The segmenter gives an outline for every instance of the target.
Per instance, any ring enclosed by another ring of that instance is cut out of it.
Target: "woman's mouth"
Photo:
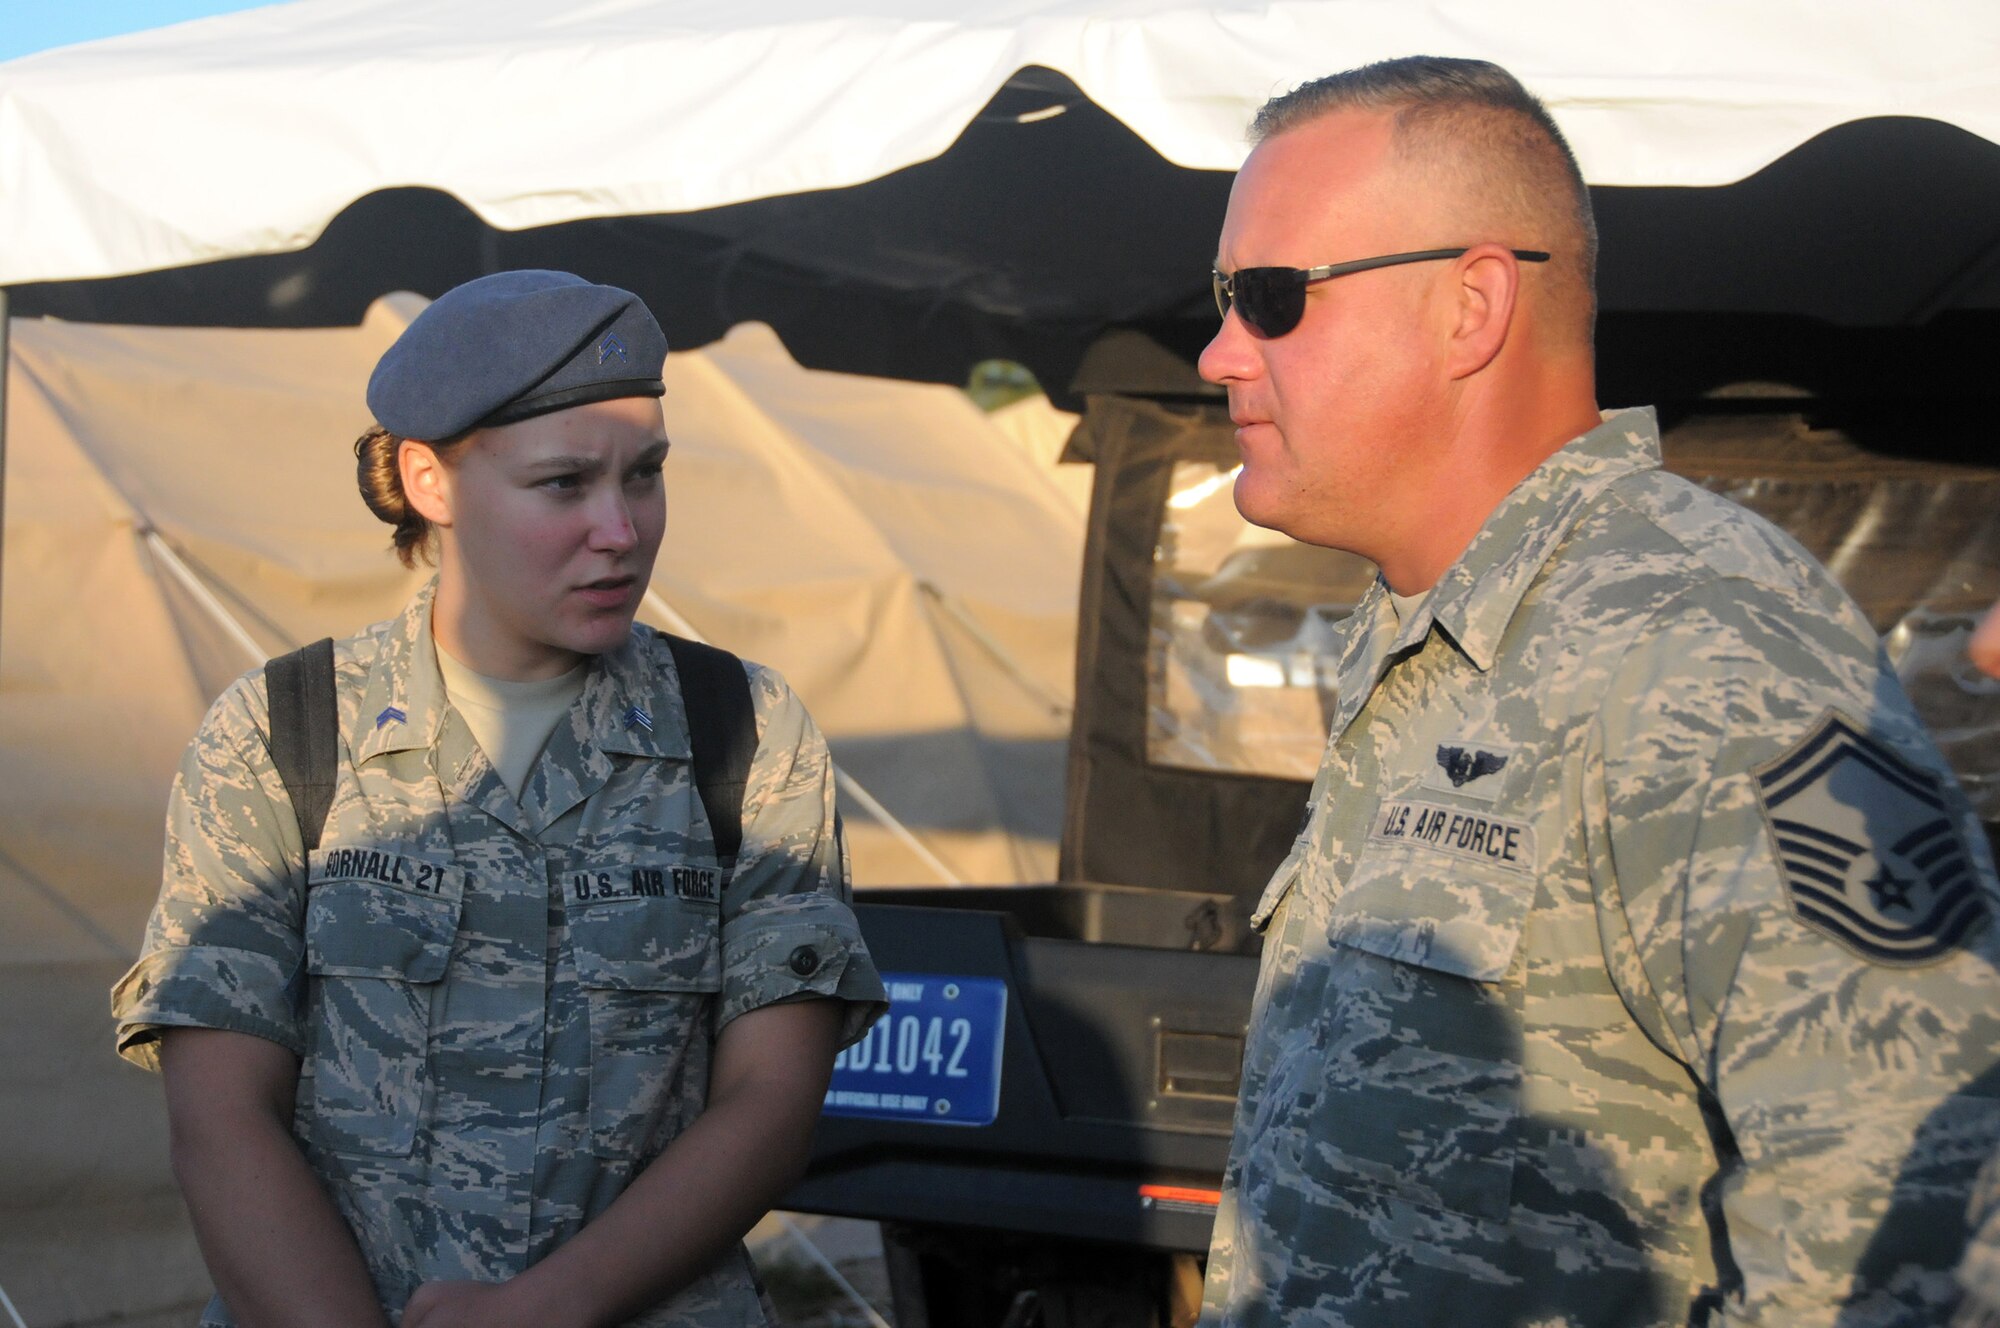
[[[617,609],[625,607],[631,598],[636,584],[636,578],[630,575],[602,578],[578,587],[576,593],[593,607],[604,609]]]

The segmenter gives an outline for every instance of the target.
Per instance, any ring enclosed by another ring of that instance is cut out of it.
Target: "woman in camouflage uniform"
[[[430,305],[383,358],[368,386],[376,427],[356,445],[364,498],[392,525],[403,561],[434,552],[440,571],[399,617],[335,644],[338,778],[319,846],[309,852],[270,753],[270,707],[261,671],[240,678],[210,710],[171,790],[164,883],[139,962],[113,992],[120,1052],[164,1073],[175,1169],[218,1291],[203,1324],[740,1325],[767,1321],[739,1237],[799,1173],[836,1049],[862,1032],[884,997],[849,908],[825,742],[777,674],[746,664],[758,742],[743,797],[740,854],[722,861],[691,776],[688,724],[675,667],[661,635],[632,621],[664,530],[663,335],[636,296],[559,273],[515,271],[468,282]]]

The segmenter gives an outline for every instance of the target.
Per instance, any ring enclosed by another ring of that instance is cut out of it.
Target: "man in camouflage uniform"
[[[802,705],[773,671],[746,664],[757,743],[743,792],[740,852],[723,862],[692,775],[689,723],[673,658],[660,634],[623,616],[618,644],[585,657],[580,690],[516,788],[504,779],[445,690],[434,631],[447,566],[397,617],[335,645],[338,778],[318,847],[309,854],[271,754],[270,701],[261,671],[241,678],[213,705],[171,789],[164,882],[139,961],[112,993],[120,1053],[167,1076],[179,1174],[212,1272],[300,1314],[340,1318],[319,1301],[346,1294],[350,1323],[361,1323],[354,1277],[270,1265],[359,1259],[389,1322],[423,1289],[424,1321],[494,1323],[502,1287],[519,1287],[608,1211],[637,1286],[665,1266],[679,1285],[628,1322],[708,1328],[768,1321],[738,1235],[755,1216],[754,1154],[804,1152],[818,1097],[786,1103],[778,1138],[754,1097],[778,1087],[796,1098],[795,1067],[743,1060],[810,1040],[770,1040],[777,1007],[829,1003],[843,1043],[859,1036],[886,999],[851,912],[827,747]],[[242,1084],[227,1075],[176,1097],[176,1060],[190,1031],[250,1035],[226,1046],[297,1058],[291,1134],[335,1214],[274,1254],[240,1229],[293,1159],[279,1148],[269,1169],[231,1190],[184,1164],[179,1139]],[[499,274],[541,301],[527,345],[542,360],[574,365],[567,402],[635,357],[656,374],[666,343],[633,297],[551,274]],[[437,391],[437,361],[474,353],[468,413],[548,381],[547,365],[526,358],[496,387],[484,307],[445,296],[404,337],[443,333],[419,362],[426,393]],[[540,1324],[588,1321],[589,1283],[615,1260],[598,1241],[589,1273],[571,1280]],[[601,480],[657,500],[658,462]],[[582,462],[563,460],[565,483],[530,498],[569,512]],[[621,1207],[647,1171],[673,1176],[678,1191]],[[609,380],[600,400],[647,395],[644,376]],[[633,325],[606,333],[604,302],[615,296]],[[236,1321],[219,1295],[202,1323]],[[740,1076],[722,1082],[732,1036]]]
[[[1953,1322],[1954,1328],[2000,1328],[2000,1154],[1996,1154],[1982,1169],[1967,1213],[1974,1230],[1958,1272],[1965,1297]],[[1974,666],[1991,678],[2000,679],[2000,603],[1996,603],[1985,615],[1968,642],[1968,655]]]
[[[1201,359],[1204,376],[1227,387],[1243,462],[1235,499],[1249,520],[1374,559],[1383,575],[1353,613],[1338,666],[1338,703],[1305,826],[1254,914],[1266,940],[1203,1312],[1211,1324],[1445,1325],[1935,1324],[1950,1314],[1968,1184],[2000,1134],[2000,994],[1991,861],[1975,820],[1900,690],[1864,617],[1796,544],[1755,517],[1664,472],[1650,411],[1598,414],[1591,377],[1593,227],[1580,175],[1547,113],[1503,70],[1478,62],[1413,58],[1323,79],[1266,106],[1232,195],[1216,263],[1224,325]]]

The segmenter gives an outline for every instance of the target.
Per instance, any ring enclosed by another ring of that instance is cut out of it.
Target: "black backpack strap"
[[[270,711],[270,749],[273,761],[293,805],[306,853],[317,848],[332,799],[338,772],[338,727],[332,638],[325,638],[266,662],[265,675]]]
[[[726,870],[732,867],[741,845],[744,792],[757,745],[755,716],[749,681],[741,660],[729,651],[664,633],[679,678],[681,697],[687,717],[696,786],[711,827],[719,859]]]

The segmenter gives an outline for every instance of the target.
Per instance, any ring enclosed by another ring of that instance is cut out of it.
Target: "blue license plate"
[[[911,973],[883,973],[891,1008],[861,1040],[838,1055],[823,1110],[828,1115],[978,1126],[992,1124],[998,1112],[1007,996],[1006,983],[997,979]]]

